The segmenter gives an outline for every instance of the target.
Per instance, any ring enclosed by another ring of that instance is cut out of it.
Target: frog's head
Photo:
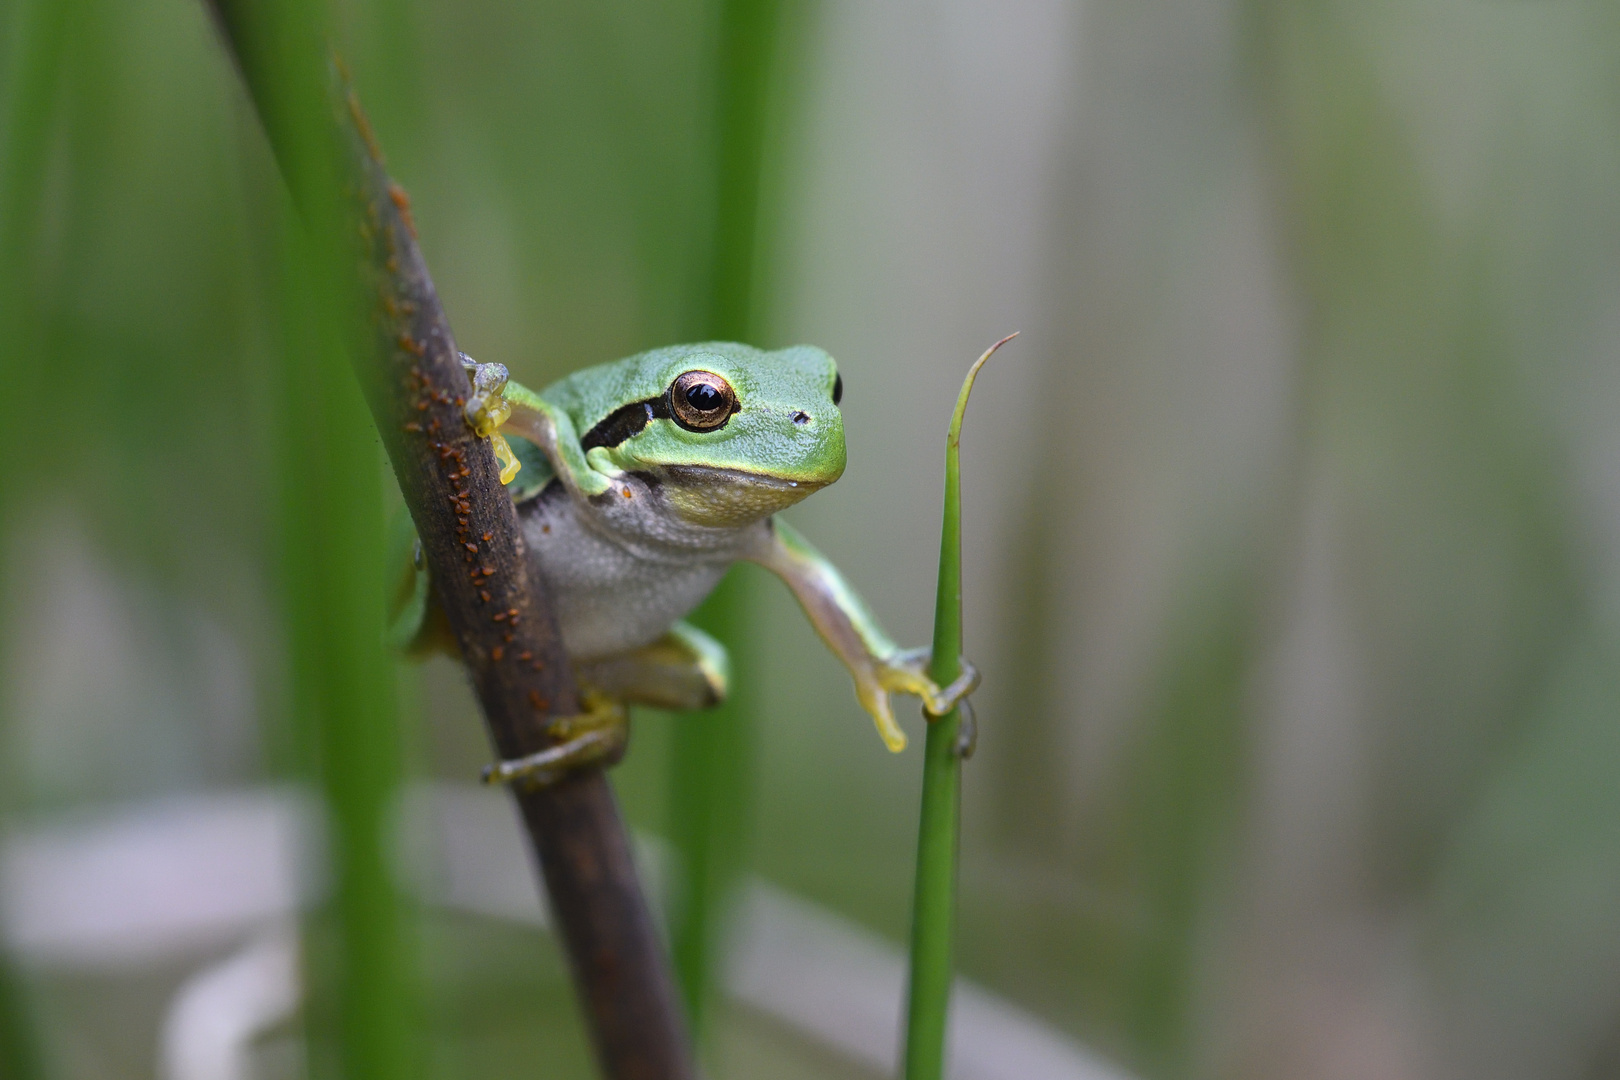
[[[838,479],[845,467],[845,444],[838,402],[843,387],[833,359],[820,348],[801,346],[770,352],[727,342],[664,348],[582,373],[595,386],[572,385],[568,408],[577,425],[589,460],[654,478],[682,518],[697,524],[722,527],[743,525],[782,510]]]

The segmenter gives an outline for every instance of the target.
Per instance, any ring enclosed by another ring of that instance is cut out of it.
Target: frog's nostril
[[[810,415],[802,411],[795,411],[791,417],[792,421],[796,424],[801,425],[807,424],[811,419]]]

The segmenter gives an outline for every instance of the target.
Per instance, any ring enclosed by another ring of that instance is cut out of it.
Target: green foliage
[[[938,509],[927,476],[947,395],[936,341],[1033,315],[1010,393],[981,400],[967,462],[999,510],[967,521],[968,654],[985,669],[981,749],[965,777],[956,967],[1149,1077],[1322,1075],[1344,1045],[1481,1079],[1615,1072],[1615,951],[1613,483],[1616,98],[1613,5],[1088,3],[1045,104],[971,33],[972,6],[832,5],[802,86],[813,124],[778,123],[765,155],[801,198],[718,195],[754,174],[723,152],[722,90],[764,76],[720,63],[724,4],[364,0],[337,12],[344,55],[402,184],[462,346],[536,386],[584,365],[711,333],[826,345],[845,371],[850,472],[790,515],[849,574],[900,641],[926,640],[929,570],[916,555]],[[327,646],[312,621],[338,564],[309,561],[297,618],[281,619],[292,543],[314,529],[283,483],[341,461],[349,480],[313,479],[356,544],[382,480],[357,428],[294,445],[287,369],[291,313],[283,262],[286,189],[198,3],[16,0],[4,8],[4,141],[0,148],[0,394],[8,651],[0,794],[8,825],[20,818],[315,775],[316,719],[286,674]],[[709,1032],[713,1075],[851,1075],[755,1015],[715,1007],[711,966],[728,884],[747,868],[899,941],[905,938],[921,769],[878,751],[840,671],[774,585],[744,599],[738,688],[761,721],[645,716],[615,782],[637,824],[677,835],[691,873],[675,926],[687,993]],[[426,939],[422,1068],[434,1074],[581,1076],[589,1067],[560,958],[542,934],[467,917],[402,911]],[[96,1046],[98,1076],[146,1076],[154,1021],[112,1022],[147,985],[12,969],[25,1005],[0,1012],[0,1046],[31,1027],[50,1071],[80,1068],[60,1047]],[[33,708],[16,649],[94,588],[143,647],[121,663],[96,636],[71,668],[73,683],[118,677],[124,707]],[[423,672],[424,772],[467,782],[488,754],[459,672],[438,661]],[[225,675],[178,630],[199,622],[232,648],[248,705],[237,713],[198,706]],[[355,778],[357,836],[411,755],[405,746],[323,775]],[[1023,170],[1038,173],[1041,206],[1020,219],[1010,198]],[[746,1038],[780,1056],[748,1072],[731,1053]],[[364,582],[343,579],[333,595],[360,622]],[[1014,245],[1026,277],[996,293]],[[346,418],[344,388],[319,403]]]
[[[361,283],[354,274],[345,182],[328,96],[331,23],[323,0],[282,5],[272,12],[224,0],[218,5],[297,213],[284,209],[280,250],[283,362],[274,415],[280,483],[280,594],[287,631],[289,699],[297,737],[323,799],[331,897],[306,921],[305,960],[311,1073],[369,1080],[404,1080],[423,1071],[418,1035],[422,998],[418,936],[397,873],[396,819],[403,801],[406,741],[395,696],[395,658],[387,648],[383,477],[374,428],[355,376],[375,368]]]
[[[332,899],[309,920],[305,954],[310,976],[311,1071],[367,1080],[400,1080],[422,1074],[419,1021],[422,1005],[418,932],[395,870],[397,814],[403,798],[408,738],[395,701],[395,658],[384,646],[385,596],[383,472],[369,413],[353,376],[341,316],[309,286],[323,280],[299,223],[289,219],[285,252],[286,350],[277,430],[281,434],[283,599],[288,629],[291,709],[310,769],[324,795]]]
[[[756,577],[742,567],[732,570],[695,616],[695,622],[727,646],[732,665],[732,690],[727,702],[707,712],[683,717],[670,762],[670,830],[680,862],[669,904],[673,958],[694,1036],[703,1045],[716,989],[714,985],[734,891],[745,865],[753,810],[754,730],[761,713],[757,604],[753,596]],[[693,301],[700,316],[692,320],[694,339],[756,342],[764,325],[756,296],[769,228],[762,228],[761,198],[770,124],[782,112],[775,75],[788,44],[780,39],[783,0],[722,0],[717,9],[713,96],[714,198],[707,295]]]
[[[960,773],[964,754],[963,709],[960,705],[943,716],[930,718],[925,744],[910,955],[909,999],[903,1074],[907,1080],[938,1080],[944,1073],[953,964],[960,815]],[[938,579],[930,676],[938,686],[949,686],[961,675],[962,615],[960,439],[968,399],[980,369],[1003,341],[981,355],[965,377],[948,429]]]

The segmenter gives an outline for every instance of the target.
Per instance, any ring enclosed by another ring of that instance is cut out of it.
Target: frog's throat
[[[741,527],[766,518],[797,503],[826,485],[827,481],[787,479],[743,470],[692,466],[666,466],[659,470],[654,482],[670,506],[688,523],[717,528]]]

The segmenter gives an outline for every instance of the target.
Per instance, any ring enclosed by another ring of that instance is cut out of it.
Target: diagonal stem
[[[266,4],[243,0],[211,0],[222,35],[244,78],[316,255],[315,292],[340,313],[330,324],[346,348],[422,543],[423,551],[501,759],[523,758],[551,746],[548,718],[578,712],[576,687],[552,613],[538,581],[530,578],[514,510],[500,483],[490,443],[475,437],[461,415],[469,387],[451,331],[419,249],[405,193],[389,179],[368,123],[338,66],[327,60],[324,9],[319,0]],[[685,1031],[665,958],[633,867],[628,836],[604,773],[593,769],[548,788],[514,792],[542,869],[602,1070],[612,1080],[685,1080],[694,1076]]]

